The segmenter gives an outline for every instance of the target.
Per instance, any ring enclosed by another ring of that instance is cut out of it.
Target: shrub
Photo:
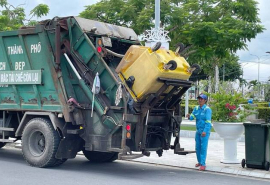
[[[182,117],[185,117],[185,104],[182,104],[180,105],[181,109],[181,113]],[[191,114],[195,106],[198,106],[196,105],[189,105],[189,113]]]
[[[269,107],[269,103],[265,102],[261,103],[255,103],[257,104],[259,108],[268,107]]]
[[[263,119],[267,121],[269,120],[270,114],[270,108],[269,107],[267,108],[260,107],[256,109],[258,109],[258,117],[259,119]]]
[[[190,100],[189,101],[188,100],[189,104],[193,105],[197,105],[198,104],[198,100],[192,100],[194,99]],[[182,100],[181,104],[185,104],[185,100]]]
[[[209,102],[210,106],[212,110],[212,118],[214,121],[223,122],[243,122],[246,118],[248,116],[252,114],[253,113],[249,110],[252,110],[251,106],[248,104],[241,105],[241,102],[244,102],[245,100],[241,93],[233,92],[235,93],[228,93],[224,90],[220,90],[220,92],[213,94],[211,94],[211,98]]]

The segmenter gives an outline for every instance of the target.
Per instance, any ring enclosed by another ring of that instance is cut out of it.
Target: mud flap
[[[55,157],[58,159],[71,159],[76,157],[78,151],[79,152],[82,148],[83,144],[83,140],[78,136],[77,135],[74,135],[66,137],[60,141],[59,147],[58,149]]]

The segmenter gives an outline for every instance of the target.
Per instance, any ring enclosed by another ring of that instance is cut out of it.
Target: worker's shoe
[[[206,167],[207,166],[200,166],[199,170],[201,171],[205,171]]]
[[[201,166],[200,163],[198,163],[194,166],[197,167]]]

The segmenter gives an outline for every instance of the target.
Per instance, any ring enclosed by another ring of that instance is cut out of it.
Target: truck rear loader
[[[174,52],[161,48],[159,42],[152,48],[141,46],[137,36],[132,29],[77,17],[67,17],[61,18],[57,17],[51,20],[42,21],[34,27],[23,27],[15,31],[0,32],[0,148],[11,142],[22,140],[22,156],[31,166],[40,167],[50,167],[60,165],[68,159],[74,158],[80,150],[88,160],[96,162],[111,162],[117,159],[132,159],[144,156],[149,156],[151,151],[155,151],[161,157],[164,150],[173,149],[175,154],[184,155],[192,152],[180,147],[180,135],[181,115],[180,104],[182,96],[191,86],[192,82],[187,80],[192,73],[193,69],[178,52]],[[175,138],[174,145],[170,145],[173,135]]]

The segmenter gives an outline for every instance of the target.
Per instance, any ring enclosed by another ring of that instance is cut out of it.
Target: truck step
[[[14,128],[0,127],[0,131],[14,131]]]
[[[4,139],[0,139],[0,142],[7,143],[13,143],[14,141],[15,140]]]
[[[186,155],[191,153],[195,153],[197,151],[189,151],[185,150],[187,151],[176,151],[173,153],[180,155]]]
[[[171,149],[174,149],[174,154],[182,155],[186,155],[191,153],[195,153],[197,151],[186,150],[183,148],[181,148],[179,143],[177,144],[174,146],[175,145],[171,145]]]
[[[180,148],[180,145],[179,147],[177,146],[172,145],[171,144],[170,149],[173,149],[179,151],[184,151],[184,148]]]

